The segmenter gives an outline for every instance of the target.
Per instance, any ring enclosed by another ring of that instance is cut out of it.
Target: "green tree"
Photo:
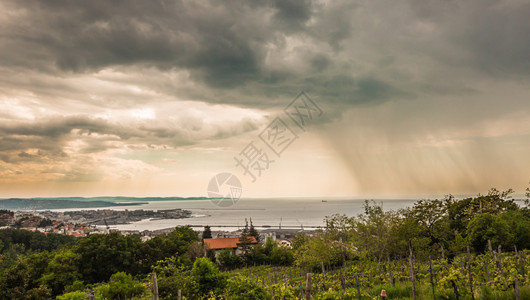
[[[36,252],[45,251],[52,251],[60,247],[73,245],[77,239],[75,237],[59,234],[51,233],[47,234],[25,230],[10,228],[0,229],[0,240],[3,246],[2,253],[12,245],[20,245],[24,247],[24,251],[18,253],[22,254],[28,251]]]
[[[489,213],[494,215],[511,210],[518,210],[519,208],[510,196],[514,192],[510,189],[502,192],[494,188],[489,191],[487,195],[479,195],[475,197],[466,198],[461,200],[456,200],[450,196],[447,200],[446,198],[445,204],[450,224],[451,230],[456,230],[461,233],[465,233],[469,222],[478,214]]]
[[[225,287],[226,282],[226,278],[223,274],[219,272],[217,265],[206,258],[199,258],[194,262],[192,270],[192,274],[199,286],[199,290],[200,294],[205,295],[212,291],[213,293],[217,292]]]
[[[511,210],[500,214],[497,217],[499,223],[504,223],[503,227],[508,228],[511,234],[509,235],[510,239],[506,239],[502,245],[506,249],[512,249],[514,245],[518,247],[518,249],[530,249],[530,217],[521,210]]]
[[[275,265],[286,265],[284,266],[292,265],[294,261],[294,256],[293,252],[289,249],[276,245],[276,247],[273,247],[269,257],[270,262]]]
[[[248,231],[249,236],[251,236],[255,238],[257,242],[260,242],[261,240],[260,234],[259,233],[254,226],[252,222],[252,220],[250,217],[250,227]]]
[[[365,201],[364,209],[364,213],[358,216],[355,221],[355,231],[356,233],[353,238],[354,246],[360,251],[362,255],[368,255],[379,261],[385,258],[391,249],[392,241],[392,227],[395,225],[396,213],[391,211],[384,212],[382,206],[378,205],[373,202]]]
[[[238,277],[233,277],[228,280],[226,290],[226,295],[230,299],[240,300],[249,299],[269,299],[270,296],[265,290],[262,286],[260,286],[254,281],[247,277],[237,276]]]
[[[15,299],[25,299],[25,293],[30,285],[30,277],[28,264],[24,260],[20,260],[12,266],[1,275],[0,280],[0,290],[2,291],[0,294],[0,299],[4,299],[8,300]]]
[[[111,233],[109,234],[93,234],[80,240],[71,250],[78,256],[79,270],[82,280],[87,283],[94,283],[108,280],[112,274],[119,272],[126,272],[132,274],[138,274],[141,269],[140,261],[144,258],[141,251],[142,242],[138,236],[123,236],[118,233]]]
[[[81,255],[70,250],[65,249],[56,253],[52,260],[48,264],[46,271],[41,280],[49,286],[52,290],[54,295],[61,294],[66,286],[72,284],[81,278],[81,274],[79,273],[79,269],[84,267],[80,263],[80,259]]]
[[[241,267],[243,264],[243,260],[239,256],[234,254],[232,248],[228,248],[220,251],[219,256],[218,254],[217,261],[218,259],[220,265],[225,269],[232,269],[237,267]]]
[[[72,291],[74,292],[69,292],[57,297],[56,299],[59,300],[85,300],[88,298],[88,294],[86,292],[80,291]]]
[[[338,265],[343,259],[342,251],[341,247],[333,244],[330,240],[326,239],[325,235],[322,234],[317,237],[306,239],[303,244],[297,246],[294,252],[295,264],[300,267],[310,269],[319,270],[322,263],[329,265]]]
[[[124,272],[119,272],[112,275],[108,284],[105,284],[95,289],[95,293],[96,297],[99,296],[105,299],[131,299],[136,296],[136,297],[145,295],[147,291],[146,287],[140,283],[135,282],[131,275]]]
[[[486,213],[477,216],[470,221],[467,230],[468,239],[472,247],[479,252],[485,252],[487,249],[487,241],[490,239],[493,245],[497,245],[502,244],[504,239],[513,239],[508,235],[511,235],[510,229],[505,222],[499,222],[498,218],[490,213]]]
[[[45,297],[52,292],[45,286],[41,286],[40,278],[47,266],[51,256],[46,252],[42,252],[23,257],[19,257],[13,265],[4,271],[0,277],[0,299],[26,299],[32,295],[36,298]]]
[[[446,202],[443,200],[420,200],[414,204],[411,208],[404,209],[399,212],[400,216],[395,216],[394,218],[390,236],[391,244],[389,254],[399,256],[408,254],[408,241],[411,241],[416,256],[421,259],[426,259],[430,256],[437,256],[442,246],[447,251],[449,241],[454,239],[454,230],[451,229],[446,207]]]
[[[210,226],[206,225],[204,228],[202,235],[203,240],[204,239],[208,238],[212,238],[212,232]]]
[[[247,257],[251,250],[251,247],[252,239],[250,235],[248,226],[248,222],[247,221],[246,225],[242,231],[240,236],[239,239],[239,245],[241,249],[242,253],[242,256],[247,263],[248,263],[249,258]]]
[[[199,298],[199,286],[188,265],[182,263],[181,259],[176,257],[170,257],[158,262],[153,267],[153,271],[157,273],[158,277],[158,284],[160,296],[163,298],[172,299],[176,299],[179,288],[182,292],[182,295],[190,299],[194,299]]]
[[[52,291],[47,286],[43,285],[40,286],[27,291],[24,299],[31,300],[47,300],[51,298],[52,296]]]
[[[42,219],[39,223],[37,227],[45,227],[53,225],[53,223],[49,218],[46,218]]]
[[[149,272],[150,266],[155,264],[158,261],[173,256],[181,256],[187,253],[191,245],[195,242],[200,240],[198,237],[198,233],[189,227],[178,227],[168,234],[159,235],[148,241],[142,245],[141,250],[143,259],[142,260],[141,269],[143,273]]]

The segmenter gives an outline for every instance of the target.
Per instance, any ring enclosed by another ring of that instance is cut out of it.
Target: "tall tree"
[[[248,222],[245,218],[246,224],[239,238],[239,243],[240,243],[244,258],[245,258],[250,251],[250,244],[252,243],[252,239],[249,233]]]
[[[258,231],[255,228],[252,222],[252,220],[250,217],[250,224],[249,235],[254,237],[256,240],[256,241],[260,242],[260,235]]]
[[[203,239],[210,238],[212,238],[212,232],[210,226],[206,225],[204,228],[204,230],[202,236]]]

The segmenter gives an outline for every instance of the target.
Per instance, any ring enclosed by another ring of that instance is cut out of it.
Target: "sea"
[[[110,225],[110,228],[122,230],[157,230],[189,225],[196,230],[202,231],[204,226],[208,225],[215,231],[235,231],[245,226],[246,221],[251,221],[256,228],[261,229],[275,228],[312,230],[325,225],[325,217],[337,214],[343,214],[349,217],[358,215],[364,211],[365,200],[331,199],[306,199],[290,198],[284,199],[275,198],[271,199],[241,199],[229,207],[221,207],[209,200],[183,200],[161,201],[149,201],[144,205],[124,206],[96,209],[131,210],[143,209],[147,210],[184,209],[192,212],[192,217],[180,219],[146,219],[128,224]],[[387,199],[385,200],[370,200],[382,206],[384,210],[395,210],[412,206],[418,199]],[[81,210],[79,209],[57,209],[53,211]]]

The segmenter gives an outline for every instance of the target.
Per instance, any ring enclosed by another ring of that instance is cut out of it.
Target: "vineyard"
[[[502,192],[492,189],[487,195],[457,200],[450,196],[442,200],[420,200],[412,207],[395,211],[386,211],[376,202],[365,201],[365,212],[357,216],[333,215],[325,218],[325,227],[312,232],[298,232],[290,241],[290,247],[277,242],[271,236],[264,241],[250,221],[243,229],[235,247],[213,249],[205,242],[208,231],[203,232],[203,241],[190,227],[177,227],[174,231],[143,241],[137,236],[123,236],[117,233],[97,234],[74,240],[65,240],[59,236],[12,229],[0,230],[1,249],[0,256],[0,299],[54,299],[69,300],[102,299],[365,299],[473,299],[530,299],[529,261],[530,257],[530,200],[517,204],[509,196],[512,191]]]
[[[529,251],[503,252],[499,249],[483,255],[470,255],[463,253],[451,259],[441,258],[429,261],[418,262],[408,259],[389,260],[381,263],[365,260],[346,261],[342,266],[329,266],[323,263],[320,271],[310,273],[302,267],[262,266],[242,268],[228,272],[231,277],[248,279],[264,289],[272,299],[306,299],[310,295],[311,299],[380,299],[381,290],[386,290],[387,299],[454,299],[517,299],[530,299],[530,280],[527,273],[528,265],[526,258],[530,253]],[[254,298],[250,293],[245,297]],[[411,262],[413,266],[411,273]]]

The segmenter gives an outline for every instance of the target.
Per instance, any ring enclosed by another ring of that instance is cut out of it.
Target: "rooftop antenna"
[[[282,217],[280,217],[279,229],[281,229]]]
[[[303,230],[303,224],[298,220],[300,219],[296,219],[297,223],[298,221],[301,226],[301,230]]]

